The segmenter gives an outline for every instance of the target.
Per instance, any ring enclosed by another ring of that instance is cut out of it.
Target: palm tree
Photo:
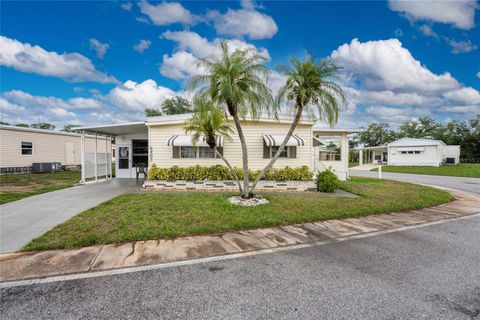
[[[241,143],[243,168],[243,189],[241,192],[242,197],[246,198],[252,195],[249,189],[250,187],[248,161],[248,152],[242,126],[241,121],[249,117],[256,120],[264,110],[269,112],[272,105],[272,97],[271,90],[266,86],[266,81],[270,73],[269,69],[261,63],[267,60],[252,49],[236,50],[231,53],[226,42],[220,43],[220,55],[217,57],[209,57],[200,61],[199,66],[204,68],[205,74],[196,76],[191,79],[189,84],[190,88],[200,88],[198,95],[208,95],[212,100],[222,107],[223,111],[232,117]]]
[[[346,99],[342,89],[336,82],[338,79],[340,68],[327,60],[315,61],[308,53],[303,61],[294,57],[290,58],[290,65],[285,65],[277,68],[287,77],[286,83],[279,91],[275,101],[276,108],[279,108],[281,103],[286,100],[295,109],[295,116],[290,128],[285,138],[274,156],[269,163],[256,178],[250,190],[253,193],[258,182],[277,160],[293,133],[301,117],[304,110],[315,106],[319,119],[325,121],[331,126],[337,123],[339,111],[339,102],[346,104]]]
[[[198,142],[203,136],[210,148],[214,149],[216,156],[223,160],[232,174],[238,185],[240,192],[242,193],[243,189],[239,178],[227,159],[217,150],[217,136],[222,135],[227,139],[231,139],[230,134],[234,132],[234,131],[226,121],[223,111],[210,99],[204,96],[197,96],[194,100],[194,105],[192,118],[187,122],[184,130],[188,133],[193,133],[193,139],[194,143]]]

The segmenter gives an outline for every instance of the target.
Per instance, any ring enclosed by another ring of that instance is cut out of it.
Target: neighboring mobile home
[[[360,165],[363,164],[363,159],[364,151],[369,151],[367,162],[376,162],[394,166],[439,166],[447,163],[458,164],[460,156],[460,146],[456,145],[446,145],[443,141],[428,139],[403,138],[382,146],[359,148],[360,161]]]
[[[136,122],[112,125],[95,126],[78,128],[76,129],[83,132],[115,136],[116,146],[116,178],[135,178],[137,166],[156,164],[160,169],[175,166],[185,167],[198,165],[203,166],[211,166],[224,163],[215,154],[204,141],[192,142],[192,136],[184,132],[185,123],[191,118],[190,114],[148,117],[145,122]],[[342,181],[348,177],[348,135],[356,130],[314,128],[314,119],[302,119],[288,142],[287,147],[273,166],[277,168],[307,166],[313,171],[332,168]],[[277,150],[290,126],[292,121],[290,117],[281,117],[277,120],[269,118],[261,118],[256,121],[245,121],[243,127],[248,150],[249,165],[252,170],[263,169]],[[237,134],[231,134],[231,140],[221,136],[217,138],[218,150],[235,167],[242,167],[242,155],[240,142]],[[328,148],[322,148],[320,144],[316,144],[314,138],[329,140]]]
[[[69,167],[80,166],[82,162],[81,135],[77,133],[72,133],[1,125],[0,128],[0,167],[2,173],[15,172],[26,172],[30,171],[33,163],[45,163],[58,162],[64,167]],[[97,139],[97,152],[105,154],[106,147],[111,149],[111,142],[103,137],[98,136]],[[85,137],[85,154],[94,153],[95,149],[95,136],[90,135]]]

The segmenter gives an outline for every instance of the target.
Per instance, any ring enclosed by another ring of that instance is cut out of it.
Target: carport
[[[376,162],[383,163],[387,163],[388,161],[388,146],[386,145],[381,146],[366,147],[358,148],[357,149],[359,153],[359,165],[363,165],[365,163],[372,163]],[[365,160],[367,161],[364,161],[364,154],[365,156]]]
[[[88,126],[76,128],[82,135],[81,143],[82,183],[95,182],[112,179],[112,149],[116,153],[115,170],[117,178],[135,178],[136,165],[141,162],[148,166],[149,153],[148,138],[148,129],[145,125],[145,121],[135,122],[94,126]],[[115,139],[115,145],[111,144],[103,150],[99,150],[95,144],[94,153],[89,153],[85,152],[85,138],[86,133],[94,135],[96,140],[98,136],[106,137],[110,142]]]

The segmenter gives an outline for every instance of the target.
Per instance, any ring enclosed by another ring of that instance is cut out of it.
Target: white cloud
[[[95,51],[96,55],[99,59],[103,59],[106,53],[109,48],[109,44],[99,42],[97,39],[92,39],[89,39],[90,49],[91,50]]]
[[[78,110],[82,110],[101,109],[105,107],[103,103],[95,99],[89,98],[78,97],[65,100],[56,97],[48,96],[34,96],[30,94],[23,91],[17,90],[11,90],[13,91],[3,92],[2,97],[6,98],[11,101],[28,108],[45,108],[43,109],[52,108],[59,109]]]
[[[67,53],[59,54],[55,52],[49,52],[38,46],[33,46],[27,43],[22,43],[17,40],[8,38],[0,35],[0,46],[2,49],[0,52],[0,64],[24,72],[36,73],[41,75],[57,77],[72,82],[83,82],[118,83],[118,81],[113,77],[96,70],[95,67],[89,59],[77,53]]]
[[[134,48],[137,52],[142,53],[151,46],[151,41],[147,40],[141,39],[138,44],[135,45]]]
[[[197,65],[198,60],[195,56],[188,52],[184,51],[178,51],[171,56],[163,55],[163,62],[159,68],[160,73],[166,77],[173,79],[187,79],[193,75],[197,75],[201,73],[201,69]]]
[[[163,2],[156,5],[152,5],[146,1],[141,1],[139,4],[140,10],[143,14],[147,15],[152,22],[156,25],[162,26],[167,25],[178,23],[185,25],[193,25],[197,22],[199,18],[193,15],[178,2]]]
[[[218,34],[239,37],[247,36],[251,39],[265,39],[272,38],[277,33],[278,28],[275,22],[271,16],[262,13],[256,10],[256,4],[252,1],[241,1],[242,9],[236,10],[228,9],[226,13],[222,14],[218,11],[215,10],[208,13],[208,18],[214,22],[215,28]]]
[[[132,3],[130,2],[124,2],[121,4],[121,8],[125,10],[130,11],[132,8]]]
[[[480,108],[480,94],[477,90],[462,85],[448,73],[435,74],[413,57],[409,51],[396,39],[362,42],[355,39],[349,44],[345,44],[333,51],[330,57],[334,58],[335,63],[344,68],[344,90],[353,109],[342,112],[341,121],[342,125],[378,121],[387,122],[394,126],[412,118],[431,115],[440,112],[455,113],[457,118],[468,118],[472,112],[477,112]]]
[[[457,80],[452,77],[448,72],[438,75],[433,73],[425,67],[421,65],[420,61],[414,59],[408,49],[402,47],[402,43],[397,39],[361,42],[357,39],[353,39],[350,44],[344,44],[332,52],[331,56],[337,64],[345,68],[346,73],[351,77],[361,82],[364,87],[368,89],[381,90],[414,90],[426,92],[435,92],[455,89],[460,86]]]
[[[446,38],[445,39],[447,43],[451,48],[451,51],[453,54],[466,53],[470,52],[477,49],[477,46],[473,44],[470,40],[464,41],[456,41],[452,39]]]
[[[209,12],[209,18],[215,22],[215,28],[218,34],[239,37],[247,36],[251,39],[268,39],[273,37],[277,33],[278,29],[277,25],[271,17],[257,11],[240,9],[242,10],[233,10],[229,9],[226,13],[222,15],[216,11]]]
[[[471,29],[475,26],[475,10],[479,7],[475,0],[458,0],[454,1],[434,0],[424,1],[426,0],[415,1],[389,0],[389,6],[391,10],[404,14],[411,21],[429,21],[453,25],[457,28],[466,30]]]
[[[448,106],[444,107],[441,111],[445,112],[461,114],[472,115],[480,113],[480,104],[479,105],[475,105],[455,106]]]
[[[124,84],[113,89],[110,92],[105,98],[112,104],[128,110],[135,110],[143,112],[145,108],[159,107],[165,99],[174,97],[176,94],[173,90],[159,85],[153,80],[150,79],[140,83],[128,80]]]
[[[480,71],[479,72],[478,71],[476,75],[479,79],[480,77]]]
[[[59,128],[68,123],[90,125],[105,123],[114,123],[140,120],[144,118],[144,109],[148,107],[160,107],[165,99],[178,95],[184,95],[183,92],[175,92],[168,88],[159,85],[153,80],[149,79],[139,83],[131,81],[127,81],[111,90],[107,95],[101,95],[98,91],[91,98],[75,97],[68,99],[62,99],[57,97],[35,96],[19,90],[4,92],[0,97],[1,120],[11,123],[37,123],[37,114],[40,121],[53,123]]]
[[[5,98],[1,97],[0,98],[0,108],[2,115],[5,113],[13,113],[24,112],[25,110],[25,108],[24,107],[17,104],[12,103],[6,100]]]
[[[424,24],[419,27],[419,30],[424,36],[436,38],[436,39],[438,38],[438,34],[433,30],[433,28],[429,25]]]
[[[477,90],[473,88],[469,87],[464,87],[464,88],[452,91],[447,92],[443,94],[444,97],[449,99],[468,104],[480,104],[480,92]]]
[[[178,31],[176,32],[168,31],[162,34],[162,38],[178,42],[177,51],[170,56],[166,55],[163,56],[163,62],[160,68],[161,74],[167,77],[175,79],[185,79],[200,72],[197,68],[196,62],[200,59],[220,54],[219,45],[223,39],[217,38],[211,42],[194,32],[188,31]],[[258,49],[253,45],[237,39],[226,40],[231,50],[240,49],[254,49],[268,60],[270,59],[268,51],[264,48]]]
[[[373,91],[360,89],[361,90],[350,87],[347,87],[343,89],[351,102],[358,103],[394,105],[423,105],[438,106],[443,102],[436,96],[427,96],[414,92],[396,92],[389,90]]]

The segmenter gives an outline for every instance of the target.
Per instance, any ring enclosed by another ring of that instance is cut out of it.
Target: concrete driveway
[[[382,172],[382,178],[387,179],[415,183],[433,185],[466,191],[480,194],[480,178],[475,178],[457,177],[429,175],[411,174],[396,173],[386,172]],[[355,170],[349,170],[350,176],[358,176],[376,178],[378,177],[378,172]]]
[[[115,179],[110,182],[101,182],[97,184],[82,185],[29,197],[24,199],[5,204],[0,206],[0,253],[4,253],[16,251],[20,249],[31,240],[41,235],[56,225],[85,210],[91,208],[116,196],[126,192],[135,190],[137,187],[137,182],[133,179]]]

